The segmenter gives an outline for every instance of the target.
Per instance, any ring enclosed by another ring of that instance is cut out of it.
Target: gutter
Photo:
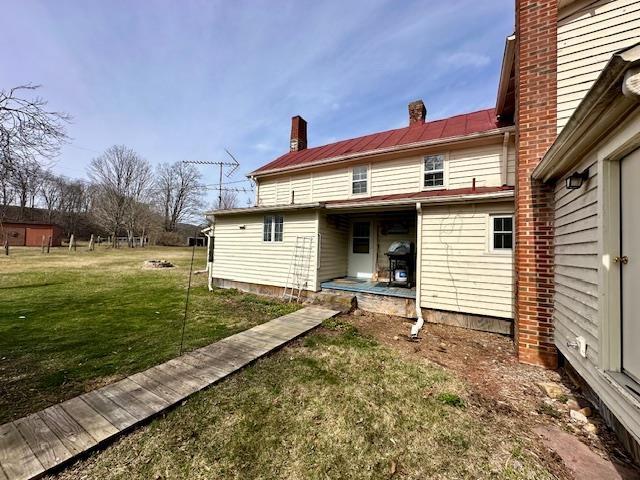
[[[402,152],[406,152],[431,146],[442,146],[501,135],[507,132],[515,132],[515,126],[507,126],[479,133],[441,139],[418,142],[362,152],[353,153],[320,160],[307,163],[297,166],[297,165],[261,171],[257,170],[249,173],[247,176],[253,178],[287,172],[303,170],[325,165],[334,164],[365,157],[378,156],[391,153]]]
[[[315,202],[311,203],[291,204],[286,204],[263,206],[257,206],[223,210],[216,210],[205,212],[205,216],[209,219],[213,217],[239,214],[267,212],[272,211],[286,211],[308,209],[315,209],[324,207],[324,203],[320,202]]]
[[[495,109],[498,116],[502,114],[504,108],[511,75],[511,72],[515,58],[515,53],[516,35],[512,34],[506,38],[502,62],[497,96]]]
[[[415,324],[411,326],[410,338],[414,339],[418,338],[418,334],[424,324],[424,320],[422,316],[421,305],[421,264],[422,242],[422,209],[421,202],[417,202],[416,205],[417,223],[416,248],[416,291],[415,306],[417,318]]]

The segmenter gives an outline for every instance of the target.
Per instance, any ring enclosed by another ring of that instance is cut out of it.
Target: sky
[[[74,118],[68,128],[70,142],[63,148],[52,169],[68,177],[85,178],[88,162],[113,144],[126,144],[154,164],[187,160],[226,161],[225,147],[240,161],[241,169],[224,181],[242,181],[245,174],[288,151],[291,117],[299,114],[308,121],[309,147],[408,125],[407,103],[423,98],[429,120],[494,106],[505,37],[514,32],[514,0],[326,0],[322,1],[298,0],[135,0],[2,0],[4,46],[0,61],[0,90],[27,83],[43,85],[38,94],[48,100],[51,109],[69,113]],[[217,184],[215,167],[200,166],[207,184]],[[209,204],[218,195],[210,191]]]

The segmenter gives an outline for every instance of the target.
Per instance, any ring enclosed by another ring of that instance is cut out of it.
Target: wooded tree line
[[[57,155],[68,138],[65,128],[70,119],[67,114],[47,110],[45,101],[38,97],[32,100],[23,99],[39,87],[28,85],[5,91],[0,89],[0,222],[6,219],[10,206],[17,206],[18,216],[25,220],[28,208],[41,208],[47,221],[60,223],[68,234],[75,233],[80,219],[90,222],[100,228],[102,233],[116,238],[125,234],[131,242],[134,236],[143,237],[152,233],[175,232],[181,222],[196,220],[200,224],[205,191],[200,171],[193,165],[180,162],[160,164],[154,169],[149,162],[131,148],[123,145],[114,145],[91,161],[87,172],[89,180],[75,180],[53,173],[50,168],[52,159]],[[235,206],[236,196],[225,195],[224,202],[226,207]]]

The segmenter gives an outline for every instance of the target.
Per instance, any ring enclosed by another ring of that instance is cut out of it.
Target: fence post
[[[89,251],[93,251],[94,249],[94,234],[91,234],[90,238],[89,247]]]
[[[69,242],[69,252],[73,251],[72,250],[72,249],[75,250],[75,239],[74,234],[71,234]]]
[[[5,238],[4,245],[5,255],[8,256],[9,254],[9,243],[8,234],[5,234]]]
[[[43,255],[45,252],[45,235],[42,235],[41,246],[41,251]]]
[[[46,253],[49,255],[52,244],[52,236],[49,236],[48,239],[47,248]]]

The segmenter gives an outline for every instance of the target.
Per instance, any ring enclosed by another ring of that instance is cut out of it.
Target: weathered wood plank
[[[180,378],[172,374],[172,370],[165,368],[161,368],[163,366],[161,365],[145,371],[144,374],[165,385],[169,388],[178,392],[185,397],[190,395],[199,390],[197,386],[187,383],[184,378]]]
[[[44,468],[49,469],[72,457],[72,453],[68,450],[60,440],[37,414],[32,414],[28,416],[17,420],[14,423],[19,431],[30,447]]]
[[[145,374],[145,372],[140,372],[127,377],[137,384],[154,394],[162,398],[172,404],[177,402],[184,398],[184,395],[172,389],[168,386],[161,382]]]
[[[138,419],[107,397],[97,391],[94,391],[81,395],[81,398],[95,410],[108,420],[115,427],[120,430],[123,430],[137,423]]]
[[[213,359],[206,357],[206,355],[200,353],[198,354],[188,354],[180,357],[180,361],[195,368],[194,369],[192,375],[196,375],[209,383],[212,383],[229,374],[228,370],[222,370],[215,365]]]
[[[98,442],[90,435],[70,416],[66,412],[60,405],[55,405],[37,413],[46,424],[57,436],[69,451],[76,455],[92,447]]]
[[[145,390],[134,382],[128,379],[124,379],[116,383],[100,389],[98,391],[112,400],[130,413],[139,420],[143,420],[155,414],[170,404],[167,401]]]
[[[43,472],[44,468],[35,455],[16,427],[13,423],[9,423],[0,426],[0,466],[11,480],[19,480],[31,478]]]
[[[78,396],[60,404],[63,409],[89,434],[98,442],[110,437],[120,431],[115,427],[104,417]]]

